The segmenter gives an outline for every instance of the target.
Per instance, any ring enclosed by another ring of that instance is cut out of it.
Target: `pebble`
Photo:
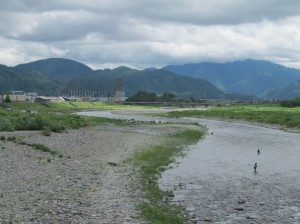
[[[167,130],[151,125],[139,125],[128,127],[116,127],[112,125],[95,126],[74,130],[63,133],[53,133],[49,136],[44,136],[38,131],[0,132],[4,136],[17,136],[21,138],[27,143],[40,143],[63,154],[63,158],[33,149],[29,146],[19,144],[8,141],[0,141],[1,146],[0,153],[0,223],[87,223],[91,224],[106,223],[120,223],[141,224],[145,223],[141,218],[136,206],[144,200],[139,189],[138,175],[130,164],[121,162],[132,154],[135,149],[145,148],[147,144],[157,144],[159,138],[156,131],[151,129],[156,129],[163,134]],[[151,130],[142,132],[145,128]]]

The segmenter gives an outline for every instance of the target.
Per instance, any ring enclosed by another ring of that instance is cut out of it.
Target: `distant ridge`
[[[30,70],[38,71],[44,74],[50,78],[62,81],[67,81],[74,77],[84,77],[92,74],[93,70],[87,66],[79,62],[73,60],[61,58],[50,58],[48,59],[40,60],[24,64],[17,65],[16,68]]]
[[[266,93],[266,98],[273,99],[280,99],[278,100],[285,99],[291,99],[300,98],[300,79],[293,82],[282,89],[278,90],[274,90]]]
[[[195,77],[207,80],[225,92],[237,92],[247,94],[255,94],[264,97],[264,92],[283,88],[287,85],[300,78],[300,70],[286,67],[266,61],[260,60],[254,60],[248,59],[248,60],[223,63],[199,63],[180,65],[169,65],[163,68],[164,69],[179,74],[191,77]]]
[[[97,83],[101,79],[105,80],[117,78],[123,78],[125,86],[125,91],[127,96],[131,96],[140,91],[155,92],[153,93],[162,94],[168,92],[175,93],[176,96],[184,98],[192,97],[201,98],[210,98],[219,99],[223,97],[223,92],[218,89],[210,83],[204,80],[178,75],[171,72],[159,69],[152,69],[148,70],[148,69],[140,71],[123,66],[111,70],[109,69],[101,70],[97,70],[94,75],[89,77],[89,79],[80,78],[72,79],[66,86],[65,90],[69,91],[72,89],[74,90],[79,84],[87,86],[93,86],[93,83]]]
[[[61,58],[50,58],[10,67],[0,64],[0,93],[17,89],[27,91],[39,91],[49,94],[55,93],[56,95],[61,94],[62,88],[67,92],[75,88],[75,83],[82,86],[87,90],[100,89],[111,90],[111,80],[121,77],[124,81],[126,96],[131,96],[140,90],[158,93],[173,92],[177,96],[183,98],[194,97],[192,98],[223,99],[253,99],[253,95],[263,98],[272,99],[287,99],[299,97],[300,87],[300,70],[286,67],[266,61],[249,59],[242,61],[237,61],[222,63],[197,63],[182,65],[171,65],[167,66],[162,69],[148,68],[141,70],[134,69],[124,66],[113,69],[104,69],[94,70],[83,64],[73,60]]]

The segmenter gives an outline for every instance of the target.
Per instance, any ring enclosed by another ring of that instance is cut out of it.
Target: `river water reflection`
[[[209,129],[209,133],[204,140],[199,141],[196,145],[192,146],[186,157],[178,159],[174,167],[164,172],[160,181],[161,188],[173,190],[175,194],[174,201],[186,206],[188,210],[194,217],[196,223],[205,223],[209,222],[220,223],[300,223],[300,150],[300,135],[279,130],[244,124],[221,121],[204,120],[196,119],[201,123],[206,125]],[[257,173],[254,173],[254,162],[258,163]],[[261,153],[257,155],[257,148]]]

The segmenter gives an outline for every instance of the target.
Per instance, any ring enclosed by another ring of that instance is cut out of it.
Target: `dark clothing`
[[[254,172],[256,172],[257,167],[257,163],[255,163],[254,166]]]

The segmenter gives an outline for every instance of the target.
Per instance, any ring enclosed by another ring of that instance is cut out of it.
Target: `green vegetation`
[[[68,102],[46,103],[30,103],[26,102],[22,103],[17,103],[13,102],[15,103],[4,103],[0,104],[0,114],[1,112],[1,107],[4,111],[8,108],[14,109],[12,110],[16,111],[27,110],[35,110],[40,113],[47,112],[45,113],[52,112],[71,112],[83,110],[115,110],[124,109],[122,110],[131,109],[140,109],[151,108],[148,106],[134,106],[124,105],[116,103],[110,102]]]
[[[160,97],[155,93],[150,93],[143,91],[139,91],[137,94],[131,97],[128,97],[126,101],[131,102],[157,102],[172,101],[176,100],[175,97],[176,97],[174,93],[165,93],[161,96]]]
[[[111,122],[121,124],[122,122],[111,119],[87,117],[88,118],[81,117],[74,114],[72,112],[80,110],[102,110],[125,109],[150,108],[143,106],[126,106],[112,103],[96,102],[66,102],[62,103],[49,103],[45,104],[33,103],[6,103],[0,104],[0,131],[30,130],[41,130],[43,134],[47,136],[51,135],[51,132],[61,132],[67,129],[71,129],[83,127],[92,124],[104,122]],[[35,113],[27,113],[32,111]]]
[[[285,100],[281,101],[280,105],[284,107],[300,107],[300,98],[295,98],[297,99],[289,100]]]
[[[52,155],[57,155],[60,157],[62,156],[59,156],[63,154],[59,154],[57,151],[53,150],[52,150],[48,147],[42,144],[38,143],[37,144],[35,143],[33,144],[27,144],[27,145],[32,147],[36,149],[37,150],[44,152],[50,153]]]
[[[276,124],[288,127],[293,127],[300,128],[300,108],[286,108],[278,106],[232,106],[230,107],[223,107],[213,108],[205,110],[196,110],[178,111],[174,111],[167,114],[167,116],[172,117],[192,117],[213,118],[217,118],[234,119],[250,121],[262,123]]]
[[[54,156],[55,155],[56,155],[60,158],[64,157],[63,156],[63,154],[58,152],[58,151],[53,150],[48,147],[44,145],[39,143],[35,143],[31,144],[27,143],[23,140],[23,137],[10,136],[6,138],[5,136],[1,136],[0,139],[0,141],[5,141],[5,140],[13,142],[17,144],[26,145],[31,147],[37,150],[44,152],[49,153]]]
[[[58,115],[54,114],[30,114],[26,113],[14,112],[9,113],[0,113],[0,131],[28,130],[45,130],[49,129],[54,132],[59,132],[63,131],[68,128],[77,128],[82,127],[88,125],[85,119],[81,117],[75,115],[67,114]]]
[[[144,195],[147,201],[140,206],[144,218],[151,223],[160,224],[173,224],[186,223],[187,217],[184,215],[182,207],[177,205],[171,204],[170,201],[173,195],[171,191],[165,191],[160,189],[157,181],[161,174],[167,167],[170,163],[174,162],[176,156],[182,155],[186,144],[190,144],[197,141],[203,136],[203,132],[196,130],[189,130],[189,129],[177,133],[169,138],[161,145],[154,146],[148,150],[138,152],[134,156],[133,160],[135,164],[139,169],[141,173],[141,184]]]
[[[11,103],[11,100],[8,94],[7,94],[4,101],[6,103]]]
[[[64,83],[60,82],[56,80],[50,79],[43,74],[39,72],[31,70],[23,70],[11,67],[8,67],[0,69],[0,85],[1,93],[6,93],[12,90],[21,90],[25,92],[30,92],[34,91],[39,93],[41,95],[51,95],[56,94],[62,90]]]

